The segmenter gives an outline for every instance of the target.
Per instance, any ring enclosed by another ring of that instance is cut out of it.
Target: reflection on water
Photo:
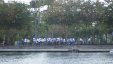
[[[39,52],[41,53],[30,53],[26,52],[28,53],[22,53],[18,52],[16,53],[0,53],[0,64],[113,64],[113,55],[111,55],[108,53],[74,53],[68,52],[64,53],[66,52],[62,53],[54,53],[56,52],[52,53],[54,52],[49,53],[51,52],[47,53],[46,52],[44,53]]]

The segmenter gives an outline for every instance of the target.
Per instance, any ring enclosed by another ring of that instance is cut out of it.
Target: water
[[[40,53],[42,52],[38,53],[34,52],[36,53],[27,53],[29,52],[25,53],[19,53],[21,52],[14,53],[10,52],[12,53],[0,53],[0,64],[113,64],[113,55],[111,55],[108,53],[77,53],[65,52],[61,53],[59,51],[59,53],[51,52],[45,53],[47,52]]]

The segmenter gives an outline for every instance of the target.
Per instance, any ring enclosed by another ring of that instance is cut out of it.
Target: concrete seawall
[[[112,48],[113,50],[113,45],[76,45],[72,46],[24,46],[20,47],[16,46],[0,46],[0,52],[109,52]]]
[[[108,52],[112,49],[0,49],[0,52]]]

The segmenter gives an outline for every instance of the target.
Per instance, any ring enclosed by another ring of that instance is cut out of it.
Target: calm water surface
[[[0,53],[0,64],[113,64],[113,55],[112,55],[108,53],[73,53],[69,52],[57,53],[52,53],[54,52],[50,53],[51,52],[45,53],[47,52],[41,53],[27,53],[29,52],[25,53],[19,53],[21,52],[12,53],[2,53],[4,52]]]

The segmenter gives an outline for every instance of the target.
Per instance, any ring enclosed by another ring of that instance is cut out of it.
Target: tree
[[[20,3],[12,2],[14,3],[8,3],[0,4],[0,25],[1,29],[5,30],[5,33],[4,33],[7,45],[8,44],[12,44],[8,42],[13,42],[11,41],[13,38],[13,34],[14,36],[15,32],[18,32],[16,31],[21,30],[19,32],[23,29],[24,29],[30,25],[31,20],[32,20],[30,15],[31,15],[29,10],[27,9],[27,5]],[[10,34],[11,32],[12,30],[14,33]],[[11,38],[9,37],[12,36]]]
[[[45,14],[45,18],[42,19],[48,23],[48,24],[53,25],[57,25],[57,26],[61,25],[62,27],[64,26],[69,28],[70,30],[71,35],[69,35],[67,36],[71,36],[75,37],[73,36],[74,34],[76,38],[77,30],[74,30],[74,26],[75,28],[76,26],[81,28],[81,30],[78,28],[80,30],[79,33],[82,34],[78,36],[80,37],[86,38],[93,37],[95,40],[99,34],[101,37],[101,39],[103,39],[103,35],[104,35],[109,32],[110,33],[111,33],[113,29],[111,28],[113,27],[112,24],[113,22],[112,21],[113,17],[112,19],[113,9],[112,11],[113,5],[113,1],[111,0],[106,0],[106,3],[103,3],[98,0],[96,2],[89,0],[86,1],[82,0],[76,0],[78,1],[70,0],[57,0],[53,2],[48,8],[48,9]],[[91,25],[94,23],[96,23],[96,25],[94,26]],[[103,29],[100,29],[101,28]],[[87,34],[88,33],[90,34]]]
[[[107,6],[105,6],[104,11],[102,18],[102,23],[106,25],[107,25],[108,33],[112,34],[110,33],[113,31],[112,27],[113,27],[112,23],[113,24],[112,20],[113,22],[113,1],[111,0],[105,0],[107,4]]]
[[[52,4],[55,0],[32,0],[30,3],[33,8],[35,7],[36,8],[40,8],[42,6],[48,5],[48,6]]]

